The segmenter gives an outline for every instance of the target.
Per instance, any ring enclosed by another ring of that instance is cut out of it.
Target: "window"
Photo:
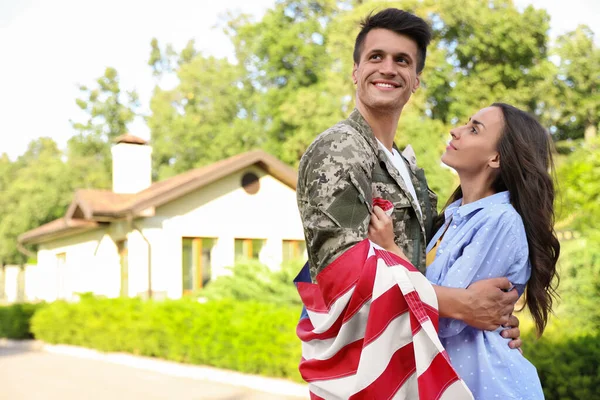
[[[183,286],[183,292],[186,293],[202,288],[211,278],[211,253],[217,239],[212,238],[191,238],[182,238],[182,264]]]
[[[306,246],[305,241],[297,240],[283,240],[282,245],[282,261],[284,262],[292,260],[305,258]]]
[[[259,259],[260,252],[263,247],[265,243],[265,239],[235,239],[235,257],[236,261],[240,259]]]
[[[128,265],[128,244],[127,240],[121,240],[116,243],[117,245],[118,252],[120,264],[120,280],[121,284],[120,291],[120,297],[129,297],[129,287],[128,274],[129,270]]]
[[[252,195],[257,193],[260,188],[260,182],[259,178],[256,174],[252,172],[247,172],[249,173],[244,174],[241,181],[241,185],[246,192],[247,193]]]
[[[66,257],[66,253],[56,253],[56,262],[57,262],[56,266],[57,286],[57,299],[67,299],[67,272]]]

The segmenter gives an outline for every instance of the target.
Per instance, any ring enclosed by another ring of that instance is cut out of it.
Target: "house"
[[[34,284],[36,291],[25,290],[28,300],[73,299],[78,293],[89,292],[110,297],[125,296],[139,296],[159,298],[178,298],[188,292],[201,288],[209,281],[229,272],[227,268],[243,257],[257,259],[272,268],[277,268],[287,259],[305,256],[304,236],[295,196],[297,174],[295,170],[263,151],[248,152],[155,183],[151,182],[151,148],[143,139],[127,134],[118,138],[112,149],[113,163],[113,190],[77,190],[65,216],[22,234],[18,239],[21,245],[38,245],[35,277],[44,284]]]

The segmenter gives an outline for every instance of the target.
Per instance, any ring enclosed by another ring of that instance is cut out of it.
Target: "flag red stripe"
[[[308,382],[319,380],[333,379],[348,376],[356,373],[363,346],[363,339],[348,344],[341,349],[332,357],[326,360],[310,359],[307,360],[303,359],[300,364],[300,372],[302,377]]]
[[[365,333],[365,345],[366,345],[377,339],[385,330],[391,321],[408,311],[408,306],[400,290],[397,286],[394,286],[387,291],[372,302],[370,308],[370,314]]]
[[[428,368],[418,378],[420,400],[430,399],[437,400],[450,385],[459,379],[458,375],[451,365],[441,352],[433,360]]]
[[[378,400],[391,398],[416,370],[414,354],[414,347],[411,342],[396,351],[392,356],[388,365],[381,375],[377,379],[364,389],[350,397],[351,400],[368,399]]]
[[[332,303],[333,303],[350,288],[354,285],[361,275],[370,247],[370,242],[366,239],[352,247],[327,266],[317,275],[316,279],[324,300],[327,309],[330,309]]]

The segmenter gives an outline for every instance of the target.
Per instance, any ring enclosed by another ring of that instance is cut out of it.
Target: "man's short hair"
[[[418,49],[417,72],[419,73],[423,70],[425,63],[427,47],[431,40],[431,31],[429,25],[421,18],[408,12],[394,8],[389,8],[379,12],[374,15],[371,12],[366,18],[361,21],[361,30],[356,38],[353,57],[356,64],[359,64],[364,41],[369,31],[373,29],[387,29],[399,34],[405,35],[416,42]]]

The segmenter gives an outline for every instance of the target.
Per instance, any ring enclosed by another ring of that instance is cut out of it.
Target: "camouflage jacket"
[[[428,187],[423,170],[416,167],[414,155],[402,159],[407,163],[422,212],[418,212],[416,205],[397,169],[379,146],[371,128],[356,108],[348,118],[320,134],[309,147],[300,161],[297,190],[297,200],[305,234],[311,275],[313,283],[317,274],[344,252],[367,237],[373,198],[378,197],[391,201],[394,205],[393,219],[396,242],[417,268],[423,272],[425,268],[425,248],[432,233],[433,220],[436,216],[437,197]]]

